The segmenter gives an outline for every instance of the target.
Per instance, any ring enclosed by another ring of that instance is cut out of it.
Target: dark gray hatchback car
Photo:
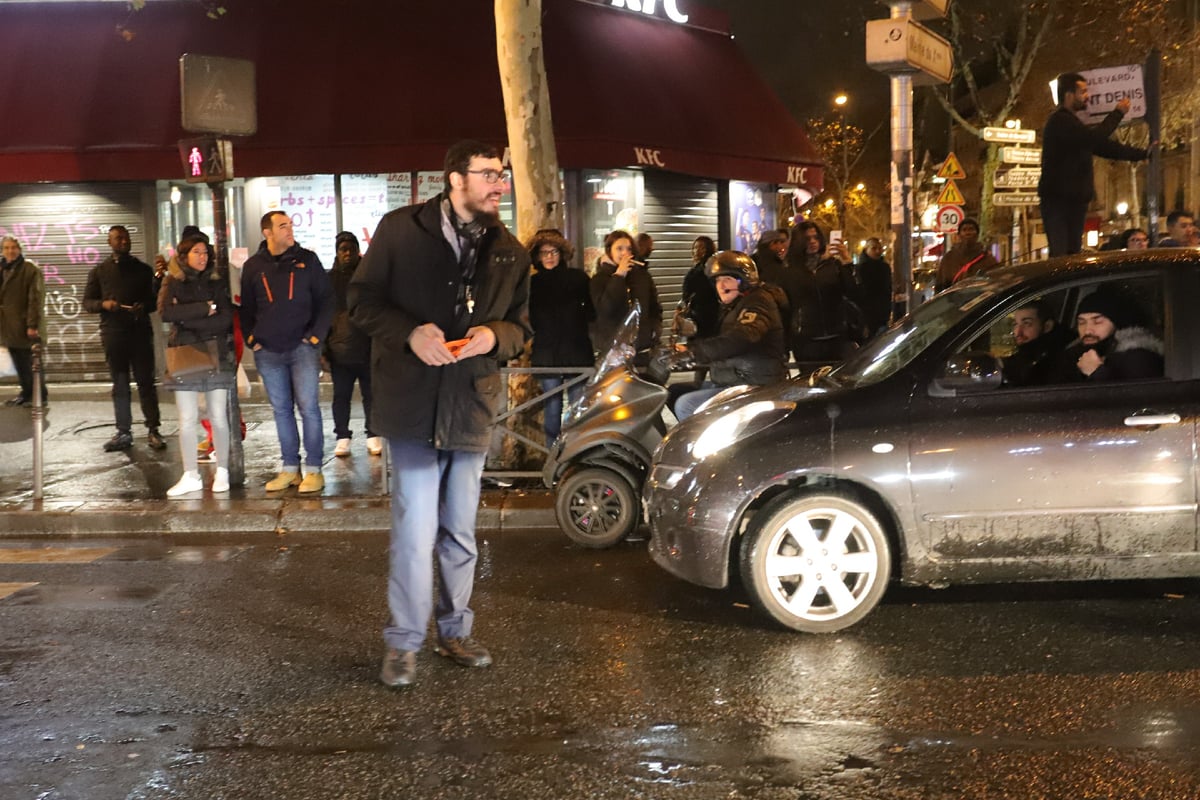
[[[713,403],[671,431],[658,449],[644,493],[653,560],[673,574],[704,587],[725,588],[736,569],[757,608],[787,627],[808,632],[836,631],[862,619],[880,600],[890,580],[938,586],[954,583],[1198,576],[1196,425],[1200,400],[1200,250],[1179,249],[1082,256],[1001,269],[942,292],[824,377],[790,381]],[[1044,336],[1036,370],[1029,369],[1027,332],[1018,331],[1032,307],[1039,315],[1035,328]]]

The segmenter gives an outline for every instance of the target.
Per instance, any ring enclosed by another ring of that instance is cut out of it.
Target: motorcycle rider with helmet
[[[701,404],[727,387],[735,385],[765,385],[785,378],[787,353],[781,307],[786,307],[786,296],[781,288],[760,281],[756,264],[750,257],[740,251],[726,250],[711,256],[705,267],[705,276],[713,284],[721,303],[719,328],[716,335],[686,344],[679,344],[657,357],[654,366],[658,372],[689,369],[699,365],[709,365],[709,377],[698,388],[679,397],[673,408],[676,418],[681,421],[694,413]]]

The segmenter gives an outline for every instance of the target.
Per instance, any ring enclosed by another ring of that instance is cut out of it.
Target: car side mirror
[[[968,352],[955,354],[947,357],[939,373],[932,382],[929,388],[929,394],[934,397],[954,397],[959,395],[992,391],[1000,388],[1003,382],[1003,373],[1000,359],[986,352]]]

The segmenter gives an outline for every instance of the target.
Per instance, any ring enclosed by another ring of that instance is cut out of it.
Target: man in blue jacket
[[[265,239],[257,253],[246,261],[242,272],[240,318],[246,344],[253,350],[255,366],[261,376],[273,413],[282,456],[282,471],[264,487],[270,493],[298,485],[300,493],[316,493],[323,490],[323,435],[319,396],[320,357],[323,343],[328,334],[334,312],[334,299],[331,283],[316,253],[296,245],[290,215],[276,210],[263,215],[260,225]],[[303,479],[300,466],[300,436],[295,417],[295,407],[300,408],[305,455]]]
[[[383,632],[386,650],[379,678],[390,687],[408,686],[415,680],[416,656],[423,646],[431,610],[437,621],[437,652],[466,667],[486,667],[493,661],[487,649],[472,637],[473,612],[470,606],[477,552],[475,530],[481,475],[491,438],[493,416],[504,394],[499,365],[519,355],[530,333],[527,310],[530,275],[530,255],[499,221],[496,213],[508,178],[495,147],[467,140],[451,146],[445,160],[445,192],[423,204],[393,210],[380,221],[366,255],[350,283],[348,299],[352,322],[372,337],[372,386],[371,429],[387,438],[393,462],[388,602],[391,619]],[[440,579],[435,610],[432,559],[436,553]]]

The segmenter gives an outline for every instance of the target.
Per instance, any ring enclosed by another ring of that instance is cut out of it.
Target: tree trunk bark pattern
[[[527,242],[539,228],[563,228],[563,203],[542,44],[542,0],[495,0],[497,55],[505,106],[509,147],[517,206],[517,237]]]

